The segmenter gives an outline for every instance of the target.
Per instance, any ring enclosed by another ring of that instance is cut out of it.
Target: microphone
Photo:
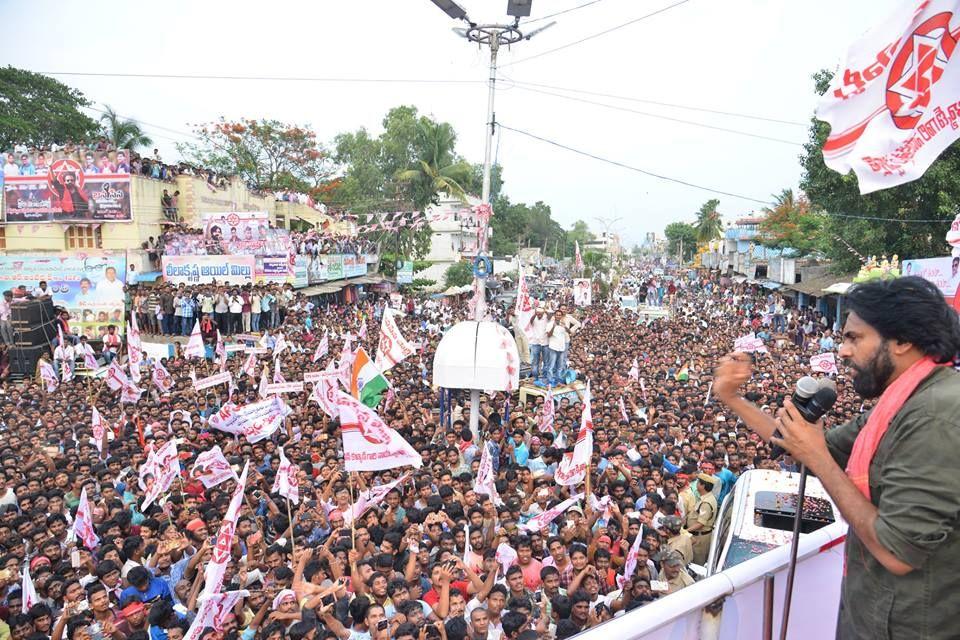
[[[807,422],[814,423],[829,411],[837,400],[836,384],[833,380],[826,378],[819,381],[810,376],[805,376],[798,381],[796,389],[792,397],[793,402],[798,411]],[[778,445],[771,445],[771,460],[781,457],[786,451]],[[772,434],[776,437],[782,437],[778,429]]]

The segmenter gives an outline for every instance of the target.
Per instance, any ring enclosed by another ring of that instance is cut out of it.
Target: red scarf
[[[867,420],[866,424],[857,436],[847,465],[846,472],[856,486],[867,499],[871,498],[869,483],[869,470],[871,462],[892,420],[920,384],[924,380],[939,366],[929,355],[916,362],[886,388]]]

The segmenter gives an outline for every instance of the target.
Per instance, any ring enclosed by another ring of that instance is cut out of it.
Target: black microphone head
[[[827,386],[822,386],[814,395],[808,404],[806,408],[809,413],[808,421],[813,422],[818,420],[830,410],[835,403],[838,397],[835,387]]]

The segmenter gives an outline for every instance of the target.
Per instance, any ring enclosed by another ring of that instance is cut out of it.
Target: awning
[[[766,280],[761,283],[762,287],[775,290],[780,288],[782,285],[782,283],[770,280]]]
[[[852,283],[844,282],[838,282],[824,289],[823,288],[823,293],[844,295],[849,289],[852,285]]]
[[[785,285],[785,287],[811,296],[818,297],[828,294],[842,294],[851,285],[847,284],[853,279],[853,274],[829,275],[830,274],[806,279],[802,282],[794,284]],[[839,286],[841,284],[845,284],[843,291],[830,290],[831,288]]]

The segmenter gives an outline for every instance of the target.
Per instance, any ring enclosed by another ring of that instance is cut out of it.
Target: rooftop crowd
[[[174,384],[168,394],[153,386],[146,366],[140,401],[124,404],[102,379],[77,377],[51,392],[37,379],[0,388],[0,474],[6,490],[0,499],[0,578],[4,591],[0,637],[16,640],[181,640],[192,626],[213,544],[235,486],[233,479],[207,489],[191,472],[198,456],[218,445],[236,473],[249,461],[250,470],[222,591],[247,590],[213,627],[198,628],[191,638],[244,640],[565,638],[683,589],[695,580],[690,564],[703,564],[718,505],[745,469],[778,467],[764,444],[708,396],[712,369],[737,338],[751,330],[764,340],[768,353],[757,354],[757,373],[745,394],[774,413],[797,378],[809,372],[809,356],[831,348],[828,321],[748,285],[721,284],[715,276],[654,281],[646,267],[635,272],[644,297],[653,289],[672,315],[645,325],[612,300],[574,309],[569,290],[561,290],[540,306],[541,339],[589,383],[595,443],[591,467],[591,493],[540,527],[526,523],[585,488],[559,486],[553,478],[562,455],[575,445],[585,394],[568,394],[557,402],[552,426],[545,420],[543,395],[521,404],[517,392],[481,395],[479,443],[468,428],[469,399],[455,391],[443,407],[428,370],[443,332],[467,315],[467,303],[406,297],[399,330],[421,350],[387,372],[392,385],[376,411],[422,455],[423,468],[344,474],[340,427],[309,399],[310,389],[282,396],[292,412],[272,438],[253,443],[211,427],[208,421],[227,401],[239,406],[259,400],[258,383],[264,367],[277,368],[269,352],[281,333],[289,347],[276,361],[285,380],[299,380],[342,356],[345,340],[374,354],[386,298],[371,298],[349,305],[307,299],[289,287],[136,287],[127,293],[144,333],[188,333],[197,317],[212,353],[218,327],[223,335],[270,332],[253,377],[240,370],[248,354],[231,352],[225,365],[236,383],[196,391],[192,382],[220,371],[214,359],[186,359],[178,342],[175,356],[161,360]],[[138,475],[146,456],[176,437],[181,473],[166,495],[145,509]],[[300,503],[290,507],[273,489],[280,449],[298,468]],[[89,500],[99,545],[90,550],[71,532],[83,490]],[[844,376],[837,377],[840,399],[826,419],[829,425],[863,410]],[[349,515],[361,492],[403,478],[402,482],[349,524]],[[475,486],[484,447],[489,452],[500,502]],[[95,407],[110,426],[102,456],[92,438],[91,413]],[[38,599],[24,612],[21,571],[28,568]],[[327,334],[330,352],[314,363],[315,346]],[[494,307],[494,317],[507,324],[512,310]],[[127,360],[123,344],[107,357]]]

